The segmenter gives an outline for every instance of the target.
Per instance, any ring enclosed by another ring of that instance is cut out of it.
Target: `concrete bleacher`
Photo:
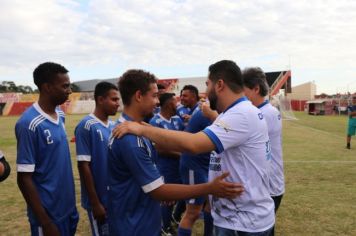
[[[11,107],[7,114],[9,116],[14,116],[22,114],[25,110],[33,104],[33,102],[14,102]]]
[[[5,116],[9,115],[12,116],[20,115],[29,107],[38,100],[40,94],[32,94],[10,93],[0,93],[0,103],[4,104],[2,110],[2,115]],[[78,92],[70,94],[68,101],[61,105],[61,109],[68,114],[80,114],[89,113],[93,111],[95,106],[93,92],[89,92],[77,93]]]

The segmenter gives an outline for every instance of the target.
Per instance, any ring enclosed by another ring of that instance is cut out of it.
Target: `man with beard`
[[[76,145],[76,149],[78,164],[78,168],[81,180],[81,199],[82,207],[87,210],[92,231],[92,235],[96,236],[109,235],[109,231],[106,217],[107,205],[107,161],[108,143],[109,137],[114,126],[114,122],[109,120],[109,116],[115,115],[119,107],[119,96],[117,87],[111,83],[105,82],[100,82],[95,86],[94,97],[96,106],[94,112],[88,115],[81,120],[75,129]]]
[[[240,68],[233,61],[223,60],[211,65],[209,69],[209,75],[206,82],[208,98],[212,109],[218,111],[219,115],[213,123],[202,131],[194,134],[183,132],[159,129],[132,122],[123,123],[115,130],[115,135],[120,136],[129,133],[146,137],[157,144],[171,150],[196,154],[213,151],[210,159],[209,172],[209,180],[225,171],[230,171],[231,175],[228,179],[233,182],[239,182],[244,184],[245,193],[233,199],[210,197],[210,202],[214,224],[215,235],[252,235],[267,236],[271,234],[275,222],[274,203],[270,196],[269,189],[268,162],[267,158],[270,151],[267,125],[260,110],[251,104],[243,94],[243,82]],[[183,232],[179,235],[190,235],[190,232]]]
[[[18,185],[27,203],[28,216],[31,228],[31,235],[45,235],[49,236],[66,235],[73,235],[75,234],[79,216],[76,208],[74,183],[69,148],[64,123],[64,113],[57,107],[66,101],[71,93],[70,82],[67,69],[57,63],[47,62],[38,66],[33,72],[34,82],[37,86],[39,91],[39,100],[26,110],[16,124],[15,129],[17,141],[17,174]]]
[[[178,107],[177,110],[177,114],[181,117],[186,127],[188,123],[188,122],[193,114],[196,112],[199,105],[199,94],[198,90],[195,86],[191,85],[185,85],[181,91],[180,97],[181,103]]]
[[[108,197],[108,217],[110,234],[118,236],[123,235],[147,235],[158,236],[161,232],[161,214],[159,201],[166,201],[179,200],[209,194],[219,197],[226,197],[233,198],[241,194],[244,188],[239,184],[226,182],[222,180],[229,175],[225,171],[209,183],[194,185],[166,184],[153,161],[156,159],[156,151],[151,142],[145,137],[129,134],[119,138],[112,137],[109,142],[108,170],[109,174]],[[120,77],[118,85],[124,107],[123,113],[118,122],[119,123],[126,121],[138,122],[142,122],[147,115],[152,112],[158,102],[158,93],[156,77],[151,73],[140,70],[129,70]],[[154,129],[170,132],[179,132],[154,127]]]

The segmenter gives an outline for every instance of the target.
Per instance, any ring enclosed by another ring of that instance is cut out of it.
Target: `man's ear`
[[[217,92],[220,92],[224,89],[225,85],[224,81],[221,79],[220,79],[215,83],[214,87],[215,86]]]
[[[253,91],[257,94],[259,94],[260,88],[259,84],[258,86],[257,84],[253,89]]]
[[[104,96],[98,96],[97,98],[97,102],[98,104],[102,104],[103,100],[105,99]]]
[[[141,97],[143,97],[141,91],[139,90],[138,89],[135,93],[135,99],[137,102],[141,102],[143,98]]]
[[[51,88],[51,84],[49,83],[43,83],[41,86],[41,91],[43,91],[47,93],[50,92]]]

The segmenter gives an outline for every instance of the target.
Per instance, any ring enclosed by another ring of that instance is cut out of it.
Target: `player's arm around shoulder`
[[[215,145],[205,133],[200,132],[193,134],[185,132],[179,131],[168,130],[145,125],[135,122],[124,122],[117,126],[113,132],[114,136],[119,138],[129,133],[134,134],[138,136],[144,136],[146,137],[155,143],[164,146],[168,149],[175,151],[182,152],[186,152],[194,154],[209,152],[215,150]]]

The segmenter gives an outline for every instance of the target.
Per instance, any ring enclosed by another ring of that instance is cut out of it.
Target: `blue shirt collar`
[[[228,107],[223,113],[227,112],[228,110],[239,103],[243,101],[247,101],[248,99],[247,100],[246,96],[244,96],[238,99],[229,106]]]
[[[259,109],[263,107],[264,106],[269,103],[269,100],[265,100],[264,102],[257,106],[258,109],[259,107]]]
[[[124,113],[122,113],[122,117],[127,121],[133,121],[133,119],[126,114]]]
[[[191,107],[190,114],[192,114],[193,113],[195,109],[199,106],[199,102],[197,102],[195,106],[192,108]]]

